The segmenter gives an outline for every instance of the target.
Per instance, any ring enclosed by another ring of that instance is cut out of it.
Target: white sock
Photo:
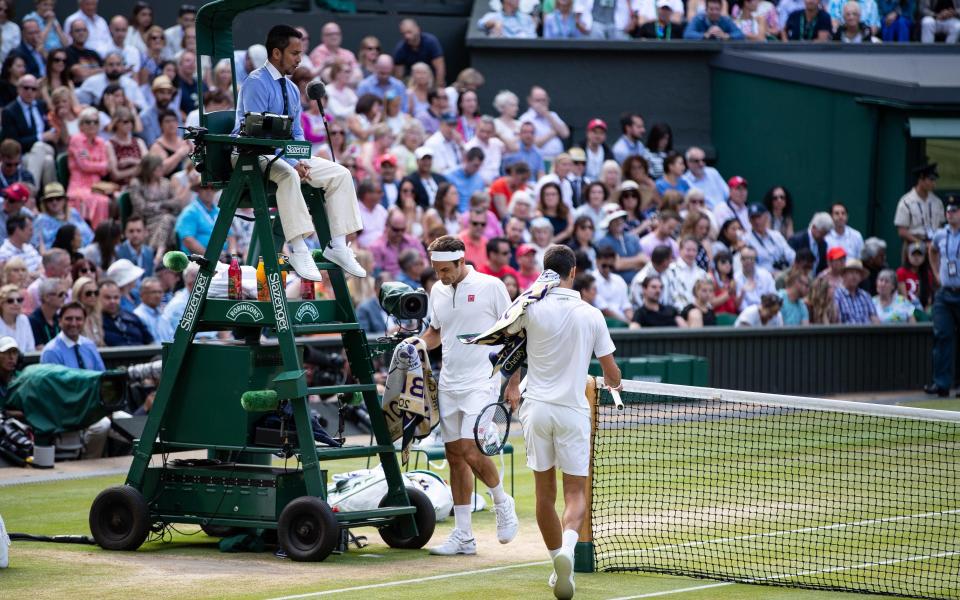
[[[330,239],[330,247],[335,248],[346,248],[346,236],[337,236]]]
[[[495,504],[500,504],[506,501],[508,497],[505,493],[502,482],[499,482],[497,486],[489,488],[493,498]]]
[[[563,531],[562,540],[562,547],[565,549],[573,550],[578,542],[579,536],[578,532],[573,530],[567,529]]]
[[[294,239],[289,241],[292,251],[296,253],[303,252],[308,252],[309,250],[304,240],[303,236],[299,236]]]
[[[551,561],[557,556],[559,555],[562,549],[562,547],[554,550],[548,550],[548,551]]]
[[[471,511],[472,507],[469,503],[468,505],[454,505],[455,527],[470,536],[472,535]]]

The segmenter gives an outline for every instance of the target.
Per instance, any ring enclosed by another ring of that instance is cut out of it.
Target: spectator
[[[788,190],[782,186],[774,186],[768,190],[763,199],[763,203],[770,215],[770,228],[777,231],[786,239],[793,237],[794,233],[792,214],[793,205],[791,197]]]
[[[590,234],[596,234],[607,213],[604,208],[610,195],[605,185],[599,182],[592,182],[587,187],[584,193],[586,202],[580,205],[574,212],[574,216],[577,221],[581,218],[588,218],[592,225]],[[621,200],[626,193],[636,195],[639,202],[638,190],[622,188],[620,192]],[[627,217],[628,223],[634,216],[625,207],[621,206],[628,213]],[[632,182],[624,182],[623,186],[635,188],[636,184]]]
[[[32,176],[34,182],[40,184],[56,180],[54,167],[54,147],[50,144],[55,144],[59,135],[57,131],[51,128],[47,117],[48,111],[46,104],[41,100],[37,100],[39,85],[35,76],[27,74],[20,77],[17,82],[17,98],[3,107],[0,123],[3,137],[14,139],[20,144],[23,165]]]
[[[830,40],[832,33],[832,26],[830,15],[820,7],[820,0],[804,0],[804,10],[796,10],[790,14],[781,33],[781,41],[802,41],[825,42]]]
[[[811,281],[813,280],[813,272],[814,258],[812,252],[807,247],[796,251],[796,256],[793,263],[789,269],[781,272],[775,279],[777,290],[785,288],[786,284],[786,278],[793,273],[800,273],[808,276]]]
[[[104,18],[97,14],[98,0],[78,0],[78,11],[67,17],[64,22],[64,29],[71,31],[73,23],[79,20],[85,23],[89,31],[89,36],[88,43],[89,47],[99,52],[110,45],[111,39],[108,25]]]
[[[73,299],[81,304],[88,314],[84,322],[82,334],[94,342],[96,346],[100,347],[104,346],[103,320],[99,302],[99,290],[96,282],[92,277],[83,276],[76,279],[73,285],[72,292]]]
[[[511,166],[521,162],[527,167],[527,174],[530,181],[534,181],[544,176],[544,159],[536,144],[536,126],[531,122],[525,122],[520,125],[516,151],[512,152],[503,158],[502,165],[505,171]]]
[[[520,214],[518,211],[517,214],[509,218],[505,221],[504,232],[504,236],[510,244],[511,254],[510,265],[516,269],[519,268],[515,258],[515,252],[520,245],[530,241],[530,233],[527,229],[528,218],[525,216],[516,216]],[[515,195],[529,197],[524,191]],[[523,206],[526,212],[527,206],[526,202]],[[537,222],[542,225],[542,220]]]
[[[162,75],[167,76],[172,82],[175,74],[175,65],[171,61],[172,71],[168,73],[164,69],[171,56],[166,53],[163,29],[156,25],[152,25],[145,33],[146,50],[142,52],[142,63],[137,77],[141,85],[147,86],[158,77]],[[180,102],[174,102],[173,106],[177,106]],[[143,93],[148,94],[147,89]],[[148,96],[147,101],[151,102]]]
[[[842,4],[842,11],[841,18],[832,37],[834,41],[857,44],[862,43],[870,43],[875,40],[874,31],[880,28],[872,29],[868,23],[861,19],[861,7],[856,0],[849,0]],[[872,0],[868,0],[865,5],[872,6],[872,10],[876,13],[876,3]],[[830,4],[831,14],[835,4],[841,4],[841,0],[831,0]]]
[[[15,55],[9,55],[2,61],[2,69],[0,69],[0,107],[6,106],[17,98],[17,83],[21,77],[27,74],[25,63],[22,57]]]
[[[624,231],[627,215],[625,211],[617,209],[607,215],[600,227],[608,232],[596,243],[598,250],[605,246],[612,246],[618,256],[615,266],[616,272],[626,281],[632,281],[638,270],[646,264],[648,255],[644,255],[641,251],[640,239],[634,234]]]
[[[358,100],[355,90],[350,86],[349,79],[351,74],[348,66],[340,62],[333,62],[330,68],[329,72],[330,84],[326,86],[327,96],[326,112],[335,118],[343,120],[352,115]],[[311,103],[312,110],[316,103]]]
[[[499,114],[495,119],[495,128],[496,136],[504,142],[507,150],[511,152],[517,152],[519,142],[518,137],[520,133],[520,123],[517,118],[519,107],[519,100],[515,93],[508,90],[501,90],[494,98],[493,105]]]
[[[551,161],[563,151],[563,141],[569,137],[570,133],[569,129],[562,119],[555,112],[550,110],[550,99],[545,89],[533,85],[527,99],[529,108],[520,118],[520,122],[533,122],[535,129],[535,144],[545,161]]]
[[[527,163],[520,161],[511,164],[505,169],[506,175],[495,180],[489,188],[494,213],[499,217],[505,217],[508,213],[508,203],[517,191],[526,191],[530,173]]]
[[[4,262],[2,271],[3,273],[3,281],[8,284],[12,284],[16,285],[21,289],[26,289],[27,285],[30,280],[26,266],[23,260],[18,257],[8,259]]]
[[[634,181],[640,194],[642,211],[649,216],[661,208],[667,208],[661,200],[655,183],[649,175],[649,164],[645,158],[635,155],[626,157],[622,165],[622,182]],[[678,197],[682,199],[682,194],[677,193]]]
[[[103,95],[109,85],[116,84],[122,89],[126,98],[135,106],[135,110],[142,111],[146,107],[147,103],[143,96],[140,88],[132,77],[126,74],[122,54],[118,52],[111,52],[105,57],[103,72],[86,78],[76,91],[77,100],[82,104],[95,105]]]
[[[126,46],[134,48],[142,57],[147,53],[147,32],[155,25],[153,10],[150,4],[144,1],[137,1],[134,5],[131,15],[130,26],[125,42]],[[139,68],[139,64],[134,68]]]
[[[484,234],[484,231],[487,223],[486,218],[486,210],[482,209],[471,209],[467,216],[467,227],[462,230],[457,237],[465,244],[465,261],[474,265],[475,269],[479,269],[483,268],[487,265],[486,250],[487,239]]]
[[[711,209],[719,222],[723,222],[732,218],[736,218],[740,224],[745,234],[750,234],[751,228],[747,205],[748,189],[748,183],[743,177],[735,176],[729,179],[727,183],[729,190],[729,198],[723,203]]]
[[[725,252],[733,256],[738,256],[738,254],[746,244],[742,228],[739,221],[735,218],[730,218],[721,224],[717,240],[713,246],[714,255],[720,252]]]
[[[121,308],[132,313],[139,303],[139,290],[138,290],[140,278],[144,275],[144,271],[126,259],[116,259],[105,272],[106,280],[111,281],[119,287]]]
[[[464,212],[468,209],[469,200],[475,193],[482,192],[485,188],[485,182],[481,175],[481,167],[485,159],[485,152],[480,147],[471,147],[467,151],[462,165],[448,172],[445,177],[456,187],[460,200],[459,211]]]
[[[915,0],[877,0],[879,14],[882,18],[881,37],[884,42],[909,42],[915,8]]]
[[[762,295],[758,303],[750,306],[743,310],[737,318],[734,324],[735,327],[782,327],[784,324],[782,315],[780,313],[782,302],[780,296],[774,293],[767,293]]]
[[[8,217],[6,225],[7,238],[0,247],[0,261],[5,261],[15,257],[22,258],[29,272],[36,272],[40,265],[40,256],[37,250],[29,243],[33,236],[33,228],[32,219],[21,215]]]
[[[417,171],[407,176],[404,180],[414,183],[417,204],[425,209],[435,204],[437,191],[439,184],[445,182],[446,178],[433,172],[433,150],[426,146],[422,146],[414,152],[417,162]]]
[[[596,279],[591,273],[578,273],[574,279],[572,289],[580,294],[581,300],[595,307],[597,306],[597,292]],[[508,294],[509,296],[509,287]]]
[[[921,241],[909,244],[907,251],[907,262],[896,270],[899,293],[906,297],[917,309],[926,310],[933,304],[933,294],[935,287],[935,282],[932,270],[927,259],[926,247]]]
[[[30,199],[31,193],[27,185],[21,182],[17,182],[9,185],[2,191],[3,202],[0,208],[0,227],[2,227],[2,239],[7,239],[6,226],[9,219],[15,216],[22,216],[29,219],[33,216],[31,211],[23,205]],[[14,143],[12,140],[6,140]]]
[[[749,41],[760,42],[766,42],[768,39],[767,22],[763,15],[759,13],[760,0],[744,0],[738,12],[732,13],[734,24],[743,34],[745,39]]]
[[[213,228],[219,215],[218,198],[218,191],[211,186],[204,186],[195,181],[192,188],[196,194],[176,219],[174,226],[176,236],[180,241],[180,250],[189,253],[205,254],[208,245],[213,232]],[[157,250],[156,257],[163,257],[161,253]]]
[[[691,188],[696,188],[702,190],[705,196],[708,208],[712,211],[718,206],[726,202],[730,194],[730,190],[727,184],[716,169],[705,165],[705,154],[703,150],[697,147],[690,147],[685,155],[687,165],[689,170],[684,175],[684,179],[689,183]]]
[[[341,46],[343,38],[341,29],[337,23],[331,21],[324,24],[321,30],[321,43],[309,53],[309,60],[312,66],[312,73],[314,77],[319,77],[329,68],[338,63],[346,73],[347,81],[352,85],[357,85],[363,76],[356,56],[353,52]],[[332,81],[334,75],[331,73],[326,76]]]
[[[158,116],[161,134],[150,147],[150,153],[160,157],[162,161],[162,168],[159,174],[164,177],[169,177],[183,168],[186,160],[193,148],[190,142],[181,138],[179,132],[180,123],[177,111],[170,109],[163,109]]]
[[[110,198],[102,192],[102,188],[95,186],[107,175],[109,168],[106,146],[106,142],[98,136],[100,121],[96,109],[88,107],[80,113],[80,132],[71,137],[68,150],[68,159],[70,178],[67,193],[71,207],[76,208],[81,214],[94,228],[109,215]]]
[[[110,280],[105,280],[100,285],[100,300],[103,313],[103,323],[106,347],[146,345],[153,343],[153,338],[147,327],[139,318],[126,308],[121,306],[121,291],[117,284]]]
[[[636,307],[643,303],[643,296],[642,283],[648,276],[656,276],[662,278],[673,261],[673,255],[671,249],[666,246],[658,246],[650,256],[650,260],[633,278],[630,283],[629,293],[632,304]]]
[[[814,214],[806,231],[798,233],[789,239],[789,245],[796,250],[807,248],[813,253],[815,261],[814,266],[814,273],[819,274],[827,267],[827,248],[826,237],[833,227],[833,220],[827,212],[819,212]]]
[[[778,292],[781,299],[781,312],[784,326],[808,325],[811,321],[805,299],[810,289],[810,279],[806,274],[792,270],[787,276],[785,288]]]
[[[23,352],[35,352],[35,345],[30,319],[23,313],[22,308],[24,297],[23,291],[15,284],[7,284],[0,287],[0,299],[4,303],[0,309],[0,335],[12,337]]]
[[[921,43],[934,43],[936,34],[945,35],[946,44],[956,44],[960,36],[960,0],[921,0],[920,4],[921,26]]]
[[[423,228],[422,224],[424,211],[417,202],[414,183],[409,179],[404,179],[400,185],[395,209],[400,211],[405,215],[407,223],[407,232],[417,238],[421,238],[423,234]]]
[[[577,19],[578,29],[585,35],[594,39],[622,40],[627,39],[627,31],[631,24],[631,3],[625,0],[613,0],[612,2],[604,0],[575,0],[574,11]]]
[[[464,141],[472,141],[476,134],[480,122],[481,116],[478,109],[478,100],[476,92],[472,90],[467,90],[459,94],[455,104],[458,117],[456,129]],[[451,104],[448,96],[448,106]],[[489,134],[493,136],[493,130]]]
[[[722,0],[706,0],[706,10],[702,13],[697,14],[689,23],[682,34],[684,39],[698,40],[702,39],[707,40],[711,39],[722,40],[744,40],[744,34],[736,25],[731,18],[723,14],[723,5]]]
[[[424,146],[430,149],[433,160],[432,167],[438,172],[445,173],[456,168],[461,165],[463,161],[462,157],[463,151],[462,147],[463,141],[455,128],[457,119],[455,114],[447,112],[441,115],[438,130],[424,141]]]
[[[880,323],[910,323],[915,322],[914,312],[915,308],[913,304],[897,292],[897,276],[893,270],[887,269],[879,273],[876,284],[877,293],[872,299]]]
[[[106,146],[110,181],[122,186],[127,186],[139,170],[142,159],[148,152],[143,140],[132,135],[135,123],[135,115],[125,107],[119,107],[115,111],[111,125],[113,129],[113,135]]]
[[[648,162],[650,167],[649,171],[650,177],[657,178],[663,176],[664,172],[664,162],[673,151],[673,138],[672,131],[669,125],[665,123],[657,123],[652,126],[647,138],[647,146],[649,153]]]
[[[828,234],[826,238],[827,243],[830,248],[838,246],[843,247],[847,256],[859,259],[862,251],[864,242],[861,234],[853,228],[847,225],[848,217],[848,213],[844,204],[836,202],[831,206],[831,215],[833,222],[833,228]]]
[[[596,269],[594,273],[596,285],[596,299],[592,304],[596,307],[607,317],[629,324],[633,319],[634,312],[630,301],[628,285],[621,276],[613,272],[617,259],[617,254],[611,246],[605,246],[596,251],[595,256]]]
[[[433,71],[437,87],[442,87],[446,85],[446,65],[442,46],[436,36],[427,32],[423,32],[417,22],[411,18],[407,18],[400,21],[399,28],[402,38],[397,44],[394,50],[393,59],[396,65],[394,69],[394,76],[399,78],[409,74],[410,67],[419,62],[423,62],[429,65]]]
[[[45,185],[43,195],[40,200],[40,213],[34,221],[34,237],[32,241],[41,250],[51,248],[58,230],[68,223],[74,225],[80,233],[81,245],[89,244],[93,237],[93,232],[76,209],[67,207],[65,190],[60,183],[52,182]]]
[[[426,135],[433,135],[439,130],[441,122],[448,109],[448,98],[442,89],[434,87],[427,92],[427,102],[428,106],[424,109],[419,111],[415,116],[423,128]]]
[[[184,287],[176,292],[164,308],[162,319],[157,326],[161,338],[157,342],[172,342],[178,325],[182,317],[199,272],[199,267],[197,263],[191,262],[183,272]]]
[[[66,292],[63,288],[63,280],[54,278],[42,279],[39,287],[40,305],[30,314],[29,319],[37,349],[40,350],[58,334],[59,326],[56,319],[57,313],[65,303]]]
[[[633,36],[645,39],[668,40],[682,39],[684,32],[683,14],[682,10],[675,13],[673,9],[673,2],[669,0],[656,0],[657,15],[655,19],[642,23],[639,28],[634,29]]]
[[[155,251],[157,256],[162,256],[169,246],[180,207],[174,196],[170,182],[163,174],[163,159],[155,154],[149,154],[141,160],[138,176],[132,180],[129,189],[130,200],[134,211],[144,217],[147,230],[150,232],[149,244]],[[212,207],[207,207],[206,213],[212,212]]]
[[[118,222],[109,219],[100,223],[94,230],[94,239],[92,243],[84,247],[81,252],[85,258],[103,270],[109,267],[116,258],[116,249],[121,241],[123,232]]]
[[[518,273],[509,263],[511,256],[510,242],[505,238],[493,238],[488,241],[486,248],[486,252],[487,264],[482,267],[477,269],[478,272],[500,278],[508,274],[512,275],[519,280]]]
[[[40,358],[41,364],[58,364],[73,368],[101,371],[106,371],[102,358],[93,341],[82,335],[86,318],[86,309],[78,302],[71,302],[63,307],[59,315],[58,332],[48,347],[44,348]]]
[[[886,258],[886,250],[887,246],[886,242],[876,237],[870,237],[865,241],[862,256],[863,265],[867,271],[867,274],[860,286],[871,295],[876,295],[876,277],[882,271],[889,268]]]
[[[36,0],[35,5],[35,10],[24,16],[22,29],[25,35],[27,21],[33,20],[42,30],[40,34],[43,50],[48,53],[56,49],[68,46],[70,41],[57,18],[55,11],[55,0]],[[5,41],[9,37],[4,33],[3,37]],[[11,2],[6,2],[8,7]]]
[[[916,185],[908,192],[901,197],[897,205],[893,224],[898,228],[898,233],[902,240],[907,243],[931,240],[936,230],[940,229],[946,220],[942,201],[933,193],[939,176],[936,163],[932,163],[914,169],[913,172],[917,179]]]
[[[537,38],[536,24],[530,15],[518,10],[519,0],[501,0],[502,10],[488,12],[481,17],[478,22],[478,27],[486,32],[490,37],[524,39]]]
[[[740,253],[741,269],[734,275],[741,298],[739,308],[742,312],[746,307],[759,304],[762,296],[766,294],[776,294],[775,283],[770,272],[757,265],[757,251],[748,246],[742,249]]]
[[[613,155],[618,163],[624,163],[629,156],[641,156],[646,160],[650,153],[644,144],[642,140],[646,132],[642,116],[636,113],[626,112],[620,115],[620,123],[622,134],[615,143],[612,149]]]
[[[690,212],[682,224],[680,233],[681,237],[690,237],[696,242],[697,248],[695,262],[697,266],[705,271],[709,271],[712,260],[712,248],[709,243],[709,239],[711,224],[706,212]]]
[[[62,248],[51,248],[42,255],[42,263],[43,273],[27,287],[23,307],[24,312],[29,314],[41,303],[40,286],[45,279],[61,279],[69,283],[71,272],[71,255]]]
[[[397,274],[397,281],[404,283],[415,289],[420,287],[419,279],[425,267],[424,260],[419,252],[413,248],[409,248],[402,251],[398,258],[398,264],[401,272]]]
[[[102,62],[100,54],[87,45],[90,35],[90,30],[85,22],[79,20],[69,23],[69,17],[65,23],[65,28],[69,33],[72,41],[70,46],[65,48],[67,55],[67,67],[75,83],[102,72]],[[109,40],[109,31],[106,32]]]
[[[479,169],[484,184],[488,185],[499,176],[502,161],[506,148],[504,142],[495,136],[496,127],[493,118],[488,116],[483,116],[478,123],[475,136],[463,146],[468,152],[474,149],[482,150],[482,164]]]
[[[764,205],[755,203],[750,205],[748,211],[751,230],[747,237],[747,243],[757,251],[757,264],[775,275],[789,268],[795,259],[796,253],[778,231],[769,229],[769,213]]]
[[[380,156],[388,152],[394,141],[393,133],[389,126],[381,122],[371,128],[371,139],[362,145],[357,158],[360,165],[360,179],[373,179],[377,170],[377,166],[374,161]]]
[[[663,291],[661,299],[663,303],[673,305],[678,311],[682,311],[696,300],[694,287],[697,282],[707,277],[707,273],[696,264],[697,242],[693,237],[686,237],[681,240],[679,247],[679,256],[672,262],[661,276]]]
[[[679,315],[677,310],[672,305],[662,304],[660,300],[663,287],[660,277],[652,275],[645,278],[642,283],[642,291],[643,301],[634,314],[633,322],[629,324],[631,328],[654,327],[687,327],[686,321]]]
[[[24,18],[22,29],[22,39],[18,39],[19,35],[15,37],[7,35],[7,31],[3,31],[1,36],[4,50],[0,52],[0,56],[6,57],[10,56],[17,57],[23,60],[26,73],[40,79],[46,76],[46,70],[45,51],[41,34],[40,24],[36,20]],[[3,29],[17,26],[9,20],[3,24]],[[10,50],[7,47],[9,43],[16,43]],[[9,2],[2,2],[4,7],[9,7]],[[3,12],[5,19],[8,8],[5,8]]]
[[[199,107],[199,98],[208,91],[206,85],[202,80],[197,81],[195,75],[197,71],[197,57],[195,53],[189,50],[183,50],[177,59],[177,73],[173,83],[178,88],[179,104],[179,110],[184,114],[188,114]],[[306,97],[305,93],[302,98]]]
[[[552,242],[559,244],[565,242],[572,234],[574,221],[571,209],[562,199],[560,186],[551,180],[540,187],[537,214],[549,220],[553,229]]]
[[[387,283],[391,281],[391,276],[387,273],[381,272],[374,278],[375,284],[374,294],[369,298],[362,301],[357,308],[357,320],[366,335],[382,335],[386,334],[388,316],[379,303],[379,294],[383,283]]]
[[[679,214],[669,210],[661,212],[658,216],[657,224],[655,229],[640,239],[640,250],[647,256],[651,255],[654,249],[659,246],[668,246],[671,250],[674,259],[679,255],[679,248],[677,242],[672,238],[679,224]]]
[[[538,264],[537,257],[538,250],[534,246],[526,244],[521,244],[516,250],[515,256],[518,266],[516,278],[519,290],[526,290],[537,280],[541,273],[541,268]]]
[[[479,210],[486,213],[487,226],[484,231],[484,236],[489,239],[495,237],[502,237],[504,233],[500,220],[491,208],[491,196],[487,193],[475,193],[470,199],[470,210]]]
[[[843,286],[843,275],[847,260],[847,256],[845,250],[841,247],[836,247],[828,250],[827,255],[828,268],[817,276],[819,278],[827,278],[835,290]]]
[[[359,201],[359,209],[363,227],[356,240],[359,246],[365,248],[369,246],[382,236],[387,221],[387,211],[381,203],[381,191],[372,182],[366,181],[360,184],[357,189],[357,194]]]
[[[173,55],[179,51],[183,46],[183,41],[187,30],[193,26],[196,18],[196,6],[188,4],[182,4],[178,10],[176,24],[164,30],[164,35],[166,42],[166,49],[168,54]]]
[[[665,192],[670,189],[679,191],[681,194],[685,194],[690,188],[689,182],[682,178],[686,168],[683,156],[676,153],[670,153],[663,161],[663,174],[660,178],[656,180],[656,187],[657,191],[661,196]]]
[[[578,39],[584,36],[577,26],[577,20],[573,12],[573,0],[556,0],[554,10],[548,14],[543,19],[543,39]]]
[[[839,313],[840,322],[844,324],[866,324],[879,322],[876,309],[870,295],[859,287],[863,278],[867,276],[867,271],[863,267],[860,260],[852,258],[847,258],[843,274],[843,285],[835,290],[835,299]]]
[[[152,277],[144,277],[140,283],[139,292],[141,301],[134,310],[133,314],[143,323],[153,340],[158,340],[158,326],[162,317],[162,306],[164,293],[162,286],[158,278]]]
[[[680,313],[682,318],[686,321],[689,328],[699,328],[716,325],[716,314],[713,307],[713,301],[715,294],[715,286],[713,280],[705,274],[693,284],[692,302],[687,304]]]
[[[380,177],[381,204],[385,207],[389,207],[397,205],[399,200],[400,184],[399,178],[397,175],[397,167],[398,161],[396,156],[388,152],[380,155],[374,159],[374,165],[375,171]]]
[[[387,225],[381,238],[370,247],[376,265],[383,271],[395,276],[401,271],[398,261],[399,253],[408,248],[416,248],[426,262],[426,255],[422,245],[418,239],[407,233],[407,227],[406,218],[402,212],[394,210],[388,214]]]
[[[437,226],[443,226],[447,231],[448,235],[456,236],[460,229],[460,198],[456,186],[445,180],[439,184],[434,205],[424,214],[424,229],[428,231]]]

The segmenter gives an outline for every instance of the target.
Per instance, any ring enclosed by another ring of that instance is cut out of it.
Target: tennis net
[[[960,413],[790,397],[631,381],[621,395],[626,408],[618,411],[607,391],[601,392],[595,419],[591,513],[595,567],[599,571],[649,571],[749,583],[948,599],[960,599]]]

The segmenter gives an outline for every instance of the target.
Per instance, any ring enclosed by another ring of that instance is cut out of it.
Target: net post
[[[579,533],[579,540],[575,548],[574,571],[582,573],[590,573],[595,571],[595,562],[592,529],[592,491],[593,469],[593,445],[597,422],[597,408],[599,401],[599,392],[596,378],[591,376],[587,380],[585,393],[591,412],[591,421],[590,458],[588,475],[585,488],[585,517]]]

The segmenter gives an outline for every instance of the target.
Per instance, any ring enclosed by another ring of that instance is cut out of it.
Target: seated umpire
[[[314,234],[314,227],[300,187],[302,181],[324,190],[331,241],[323,253],[326,259],[339,265],[348,273],[357,277],[365,277],[366,273],[346,243],[346,236],[363,229],[351,173],[341,165],[321,158],[314,157],[306,160],[282,159],[275,162],[270,170],[269,178],[278,186],[277,201],[279,214],[285,237],[292,250],[289,262],[300,277],[320,281],[320,273],[304,240]],[[261,67],[252,71],[240,88],[233,134],[240,133],[245,113],[270,113],[288,115],[292,120],[293,140],[305,140],[301,123],[301,99],[298,87],[288,79],[299,64],[303,53],[302,34],[291,26],[277,25],[269,31],[266,42],[268,61]],[[272,156],[263,154],[260,158],[260,168],[265,168]]]

